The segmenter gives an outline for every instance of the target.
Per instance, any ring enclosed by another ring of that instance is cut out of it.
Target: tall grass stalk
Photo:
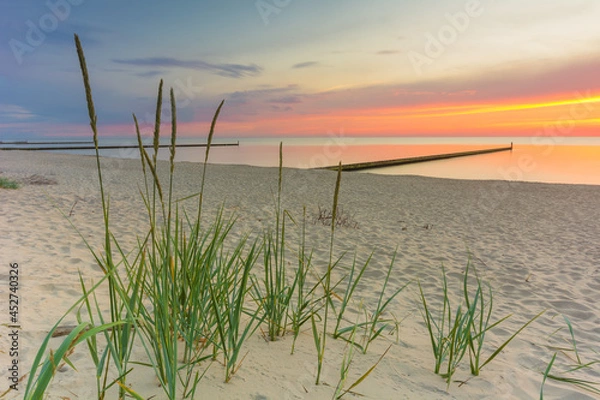
[[[448,291],[448,287],[446,273],[442,265],[442,276],[443,280],[442,295],[442,310],[438,318],[434,318],[426,300],[422,287],[419,282],[419,287],[422,304],[422,312],[428,331],[435,360],[435,373],[440,375],[445,378],[449,387],[453,375],[466,352],[469,346],[469,339],[470,329],[478,300],[481,292],[477,291],[471,307],[465,307],[460,303],[453,317]],[[441,373],[441,367],[445,361],[447,365],[446,372]]]
[[[291,351],[293,355],[298,336],[303,325],[310,320],[318,311],[318,304],[320,299],[315,299],[315,292],[319,285],[318,283],[312,286],[312,288],[307,288],[307,276],[311,270],[313,253],[306,250],[306,207],[303,207],[303,214],[301,235],[297,258],[298,266],[296,270],[294,286],[295,288],[295,300],[291,307],[291,321],[293,336],[293,341]]]
[[[342,165],[340,161],[338,168],[336,181],[333,200],[330,239],[329,260],[327,269],[325,274],[324,285],[324,296],[325,306],[324,304],[323,326],[320,333],[317,331],[315,315],[311,316],[313,332],[313,336],[317,350],[317,368],[316,385],[320,384],[321,375],[326,346],[326,342],[329,308],[332,301],[331,278],[332,271],[335,265],[333,256],[334,250],[335,233],[336,223],[335,225],[338,203],[341,179]]]
[[[290,316],[292,297],[299,281],[303,279],[303,269],[297,270],[293,280],[290,283],[286,265],[286,218],[295,223],[293,219],[287,211],[282,208],[283,165],[283,146],[280,142],[279,151],[278,186],[275,207],[275,222],[274,233],[271,229],[264,235],[263,244],[264,275],[262,281],[253,277],[253,297],[263,311],[267,325],[267,336],[272,342],[287,332],[288,320]]]
[[[149,158],[141,146],[141,155],[153,178],[152,201],[148,195],[144,197],[151,225],[151,244],[148,249],[147,266],[149,273],[146,282],[146,292],[153,306],[151,310],[143,310],[144,332],[152,350],[151,359],[159,380],[170,398],[175,398],[178,390],[178,381],[181,385],[184,397],[193,397],[201,375],[193,369],[198,363],[209,358],[204,352],[209,344],[214,342],[217,319],[212,313],[211,299],[209,292],[212,278],[218,271],[222,249],[234,221],[224,222],[222,212],[218,214],[212,227],[204,232],[200,229],[201,209],[198,209],[196,219],[182,218],[172,196],[176,142],[176,113],[174,95],[171,89],[172,127],[169,166],[169,189],[166,205],[162,203],[161,185],[156,172],[158,168],[155,157]],[[156,215],[153,201],[157,192],[161,207],[166,213],[162,228],[156,229]],[[181,339],[183,346],[183,363],[178,360]],[[204,161],[208,159],[209,148]],[[214,133],[214,123],[211,129]]]
[[[204,191],[206,179],[206,174],[208,163],[209,156],[214,134],[217,121],[225,101],[226,100],[222,100],[218,106],[216,111],[211,122],[210,130],[208,135],[203,167],[200,189],[198,197],[197,223],[196,225],[198,229],[200,227],[204,196]]]
[[[111,322],[123,321],[124,302],[122,301],[124,294],[119,285],[116,268],[112,252],[112,234],[109,228],[109,200],[105,194],[102,176],[102,171],[99,152],[97,122],[97,118],[93,101],[92,92],[86,61],[79,37],[75,35],[74,37],[84,85],[90,123],[93,134],[93,140],[95,149],[97,169],[100,190],[104,224],[104,252],[102,264],[108,277]],[[113,358],[120,377],[119,399],[125,397],[126,373],[129,353],[133,339],[129,334],[130,326],[117,325],[110,336],[111,342],[114,349]]]

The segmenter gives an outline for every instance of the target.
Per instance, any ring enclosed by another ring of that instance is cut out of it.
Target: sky
[[[181,0],[177,1],[69,0],[2,0],[0,7],[0,140],[84,136],[90,133],[86,102],[73,36],[78,33],[85,50],[101,136],[134,135],[133,112],[137,116],[143,136],[152,132],[159,80],[164,79],[165,90],[173,88],[176,98],[179,135],[204,138],[219,101],[226,100],[216,129],[219,137],[324,137],[332,133],[359,136],[600,136],[600,2],[596,0],[373,0]],[[165,123],[171,118],[166,94],[162,116]]]

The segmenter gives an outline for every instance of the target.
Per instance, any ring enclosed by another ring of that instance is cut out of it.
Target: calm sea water
[[[405,174],[447,178],[497,180],[511,180],[537,182],[600,185],[600,138],[553,138],[549,137],[529,138],[358,138],[333,136],[328,138],[278,138],[240,139],[238,147],[215,147],[211,149],[209,162],[223,164],[238,164],[269,167],[278,165],[278,146],[281,141],[284,146],[283,154],[285,167],[302,168],[314,168],[335,165],[340,161],[348,163],[383,160],[508,146],[514,141],[514,151],[496,153],[369,170],[361,173],[391,174],[398,175]],[[179,148],[176,152],[178,161],[200,162],[204,159],[204,148]],[[135,158],[139,156],[137,149],[101,150],[103,156],[125,158]],[[131,138],[105,139],[101,144],[136,144],[135,139]],[[204,139],[180,138],[179,143],[202,143]],[[158,156],[162,159],[169,159],[168,149],[161,149]],[[67,151],[71,153],[93,154],[93,151]],[[220,142],[237,142],[238,139],[224,139]]]

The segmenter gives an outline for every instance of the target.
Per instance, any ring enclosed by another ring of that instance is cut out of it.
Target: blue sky
[[[86,108],[72,34],[78,33],[83,43],[91,75],[99,122],[106,135],[132,134],[132,111],[143,121],[151,120],[159,78],[176,91],[182,134],[203,134],[219,100],[227,99],[219,126],[224,136],[324,135],[331,130],[360,135],[511,135],[528,135],[562,117],[580,96],[587,98],[586,115],[575,119],[578,130],[570,134],[591,135],[598,131],[600,83],[600,2],[593,0],[468,1],[444,0],[405,1],[311,0],[147,1],[47,0],[3,1],[0,12],[0,139],[88,134]],[[441,119],[439,109],[455,110]],[[484,112],[456,113],[467,108]],[[436,115],[433,121],[422,115]]]

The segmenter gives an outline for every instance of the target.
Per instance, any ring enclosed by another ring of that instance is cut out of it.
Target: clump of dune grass
[[[19,183],[15,181],[8,178],[2,177],[0,177],[0,188],[5,189],[17,189],[20,187]]]
[[[290,316],[290,310],[293,295],[298,283],[303,283],[302,277],[303,271],[299,268],[292,282],[286,266],[286,221],[295,222],[289,213],[282,208],[282,186],[283,182],[282,175],[283,158],[282,143],[280,143],[279,151],[278,187],[275,208],[275,226],[264,234],[263,243],[263,259],[264,272],[262,280],[253,276],[253,297],[255,301],[262,310],[267,327],[267,336],[272,342],[286,333]]]
[[[172,88],[170,94],[172,122],[168,180],[166,185],[159,178],[157,157],[160,137],[162,98],[162,80],[158,90],[153,152],[150,156],[143,147],[136,116],[132,115],[136,126],[145,185],[140,191],[148,215],[149,231],[139,239],[136,251],[126,252],[111,232],[109,198],[105,192],[98,148],[98,133],[89,75],[80,40],[75,36],[95,147],[104,223],[104,245],[101,253],[87,246],[104,274],[103,279],[89,289],[80,277],[83,294],[77,314],[79,325],[74,332],[78,340],[69,335],[59,349],[70,349],[77,343],[85,341],[96,368],[97,396],[104,399],[113,388],[119,397],[143,398],[127,385],[127,377],[132,370],[131,359],[134,343],[139,342],[148,357],[148,362],[134,362],[152,369],[169,399],[194,398],[198,382],[204,374],[196,366],[223,353],[227,382],[239,366],[239,356],[243,342],[261,321],[256,319],[242,326],[245,313],[244,300],[247,294],[250,270],[256,259],[257,245],[252,246],[247,252],[245,239],[240,242],[233,253],[224,252],[224,244],[234,223],[219,213],[211,226],[201,230],[202,193],[205,173],[202,178],[197,215],[191,218],[185,211],[181,211],[173,193],[174,164],[176,145],[176,107]],[[37,399],[48,387],[56,365],[67,354],[51,352],[44,363],[39,363],[48,346],[40,347],[27,387],[25,398]],[[105,288],[109,301],[108,315],[102,309],[96,296],[100,288]],[[223,102],[213,118],[205,163],[205,168],[216,120]],[[36,375],[39,364],[42,372]],[[85,334],[78,335],[85,328]]]
[[[544,313],[544,310],[532,318],[524,324],[490,354],[486,358],[482,358],[486,334],[512,316],[506,316],[492,323],[493,297],[491,287],[487,284],[487,291],[479,277],[476,277],[476,286],[474,294],[469,290],[470,262],[468,262],[464,273],[463,284],[463,299],[453,312],[449,294],[447,278],[445,270],[442,265],[442,307],[436,317],[427,300],[420,282],[419,287],[421,302],[421,312],[427,328],[435,361],[434,373],[441,375],[446,381],[449,388],[453,376],[465,355],[469,354],[469,359],[471,374],[475,376],[479,375],[481,369],[489,363],[524,329]],[[441,369],[445,366],[445,370]]]

